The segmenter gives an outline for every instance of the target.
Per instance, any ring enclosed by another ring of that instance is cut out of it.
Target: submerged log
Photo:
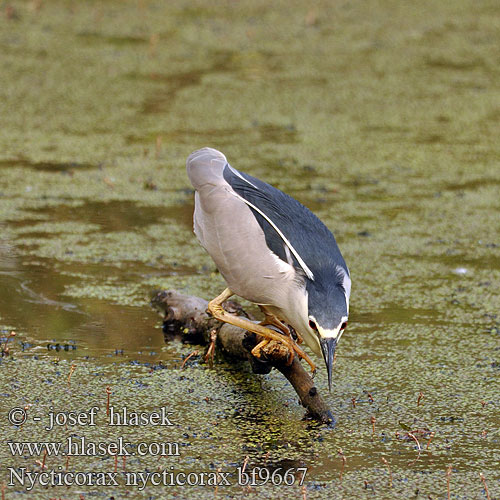
[[[164,315],[164,331],[180,337],[185,342],[208,345],[216,332],[216,346],[226,356],[230,358],[249,361],[253,372],[259,374],[266,374],[275,368],[283,374],[294,388],[302,404],[307,410],[306,417],[334,426],[335,421],[333,415],[321,397],[311,377],[296,356],[291,364],[287,366],[288,350],[282,343],[271,342],[265,349],[261,359],[254,357],[250,352],[258,342],[257,336],[238,327],[220,322],[209,315],[206,311],[208,302],[202,298],[182,294],[174,290],[153,292],[151,305]],[[236,301],[228,301],[223,304],[224,309],[233,314],[241,315],[253,320]]]

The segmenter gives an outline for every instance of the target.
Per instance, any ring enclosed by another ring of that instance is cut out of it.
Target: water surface
[[[452,498],[487,498],[479,474],[484,473],[492,499],[500,495],[499,415],[500,289],[498,10],[496,2],[320,2],[308,8],[304,3],[143,2],[11,2],[0,7],[0,326],[2,338],[17,332],[9,343],[12,355],[0,360],[0,414],[5,415],[12,407],[30,405],[30,415],[45,415],[50,406],[66,411],[106,405],[105,387],[112,387],[112,403],[146,412],[165,405],[173,411],[175,426],[168,430],[149,427],[114,430],[104,425],[76,429],[90,440],[173,441],[181,444],[181,457],[132,457],[125,470],[139,471],[170,467],[193,472],[234,470],[248,458],[248,467],[307,467],[306,491],[297,486],[219,487],[220,498],[446,498],[446,469],[451,465],[450,485]],[[193,196],[183,165],[190,151],[206,145],[222,149],[232,164],[287,191],[315,211],[335,233],[353,278],[349,327],[339,347],[333,392],[328,395],[323,371],[316,380],[339,422],[334,432],[304,421],[294,393],[277,373],[258,377],[219,358],[212,370],[195,356],[184,371],[180,363],[195,347],[164,341],[160,319],[149,305],[150,290],[172,288],[211,299],[225,286],[191,232]],[[69,432],[64,427],[48,433],[32,421],[17,429],[0,419],[5,438],[15,440],[65,440]],[[207,487],[131,488],[133,498],[207,498]],[[125,498],[128,488],[72,488],[63,497]],[[75,457],[67,467],[83,471],[113,470],[113,457]],[[34,458],[13,457],[1,446],[2,482],[8,482],[7,465],[39,470]],[[47,498],[54,493],[41,487],[27,494],[21,487],[7,486],[6,498]],[[49,467],[66,467],[64,456],[49,458]],[[407,432],[412,430],[423,449],[421,454]],[[391,488],[383,457],[390,464],[393,480]],[[343,470],[339,448],[347,459]],[[77,366],[68,385],[72,362]]]

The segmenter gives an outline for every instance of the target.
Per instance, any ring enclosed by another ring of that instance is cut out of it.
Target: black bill
[[[337,343],[337,339],[333,338],[324,338],[320,340],[321,348],[327,369],[328,377],[328,382],[329,390],[331,393],[331,381],[333,362]]]

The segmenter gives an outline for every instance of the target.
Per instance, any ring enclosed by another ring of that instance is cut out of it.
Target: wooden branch
[[[254,373],[262,374],[269,373],[273,367],[282,373],[292,385],[299,397],[301,403],[307,410],[306,417],[331,425],[335,425],[335,420],[331,412],[320,396],[311,377],[296,356],[291,364],[287,367],[288,349],[280,343],[271,342],[264,352],[265,360],[254,357],[250,352],[258,342],[257,336],[240,328],[215,320],[206,311],[208,302],[202,298],[182,294],[174,290],[153,291],[151,305],[164,315],[164,331],[171,337],[178,337],[185,342],[201,344],[209,344],[213,332],[217,331],[217,346],[221,352],[230,358],[249,361]],[[249,317],[238,303],[233,301],[228,301],[222,305],[228,312]]]

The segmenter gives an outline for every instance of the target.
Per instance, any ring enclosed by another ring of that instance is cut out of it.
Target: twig
[[[155,150],[156,151],[155,156],[157,160],[160,156],[161,150],[161,135],[157,135],[156,137],[156,141]]]
[[[418,455],[416,459],[408,464],[408,466],[410,466],[414,464],[419,458],[422,450],[419,442],[417,438],[410,432],[408,432],[407,435],[415,441],[418,447]]]
[[[187,362],[190,358],[196,355],[198,355],[198,351],[196,350],[192,352],[184,359],[182,364],[181,365],[181,370],[184,369]]]
[[[1,486],[1,499],[4,500],[5,500],[5,493],[6,485],[4,481]]]
[[[452,469],[452,465],[449,465],[449,466],[446,472],[447,484],[447,499],[450,500],[451,496],[450,485],[450,480]]]
[[[419,453],[420,451],[421,453],[421,448],[420,444],[418,440],[415,436],[415,435],[410,432],[408,432],[407,435],[415,441],[417,445]]]
[[[221,472],[221,468],[218,468],[216,472],[217,481],[214,492],[214,496],[217,496],[218,491],[219,477],[219,473]]]
[[[70,387],[72,374],[73,374],[76,368],[76,364],[75,363],[71,363],[73,364],[71,365],[67,380],[68,387]]]
[[[424,397],[423,393],[420,391],[418,396],[417,403],[417,407],[419,407],[421,401]]]
[[[215,350],[217,335],[217,331],[214,327],[210,333],[210,342],[209,347],[205,355],[204,360],[206,363],[210,358],[210,362],[209,364],[210,368],[212,368],[214,359]]]
[[[181,294],[174,290],[153,292],[151,305],[164,314],[164,331],[173,336],[181,336],[183,341],[190,341],[199,344],[209,344],[212,329],[217,328],[217,348],[221,350],[223,354],[234,359],[250,361],[254,373],[269,373],[273,367],[282,373],[293,387],[299,397],[301,403],[307,410],[306,417],[334,426],[335,420],[330,410],[320,396],[312,378],[302,365],[296,355],[291,365],[287,365],[289,350],[282,350],[286,356],[281,352],[266,353],[266,360],[254,358],[250,352],[257,344],[257,338],[243,329],[219,322],[206,313],[208,302],[198,297]],[[245,314],[240,306],[237,312]]]
[[[487,498],[487,500],[491,500],[490,497],[489,491],[487,486],[485,478],[483,474],[484,473],[479,473],[479,475],[483,483],[485,491]]]
[[[389,474],[390,479],[389,482],[389,488],[392,488],[393,482],[393,478],[390,466],[387,460],[383,457],[381,457],[382,462],[387,466]]]
[[[374,440],[375,432],[375,426],[376,420],[374,416],[373,417],[372,415],[370,420],[372,425],[372,441]]]
[[[104,176],[103,181],[106,185],[112,189],[115,187],[113,182],[109,177],[105,177]]]
[[[154,57],[156,53],[156,49],[159,41],[160,39],[160,35],[156,33],[155,33],[150,36],[148,52],[149,53],[149,57]]]
[[[24,406],[24,409],[26,413],[27,413],[30,408],[33,405],[29,403]],[[22,429],[24,424],[25,423],[27,419],[26,418],[25,422],[24,422],[20,425],[20,429]]]
[[[110,396],[112,391],[111,390],[109,386],[106,387],[107,399],[107,404],[106,411],[108,418],[110,414]]]
[[[36,464],[40,465],[42,472],[46,467],[45,463],[47,454],[47,450],[45,450],[44,453],[42,460],[43,461],[38,460],[37,459]]]
[[[243,463],[242,470],[242,474],[244,473],[246,468],[249,461],[249,457],[248,454],[245,458],[245,459]]]
[[[434,431],[433,433],[432,431],[429,436],[429,438],[426,445],[426,450],[428,449],[431,442],[435,435]]]
[[[116,453],[114,456],[114,471],[116,474],[118,467],[118,456]]]
[[[339,448],[338,453],[341,456],[342,462],[341,470],[339,476],[339,481],[342,482],[342,479],[346,461],[346,458],[344,454],[343,453],[342,448]]]
[[[10,349],[8,346],[10,339],[16,336],[16,332],[15,331],[11,331],[4,344],[2,345],[1,346],[1,355],[4,356],[8,356],[10,353]]]
[[[302,485],[301,491],[302,493],[302,500],[307,500],[307,489],[305,485]]]
[[[6,347],[11,338],[15,337],[16,336],[16,332],[15,331],[11,331],[9,335],[6,340],[5,345]]]

